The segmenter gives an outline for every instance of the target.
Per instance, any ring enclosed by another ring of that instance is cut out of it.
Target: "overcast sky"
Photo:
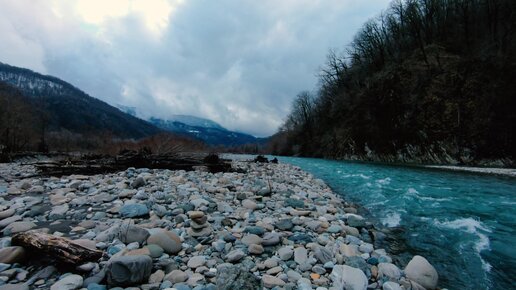
[[[41,73],[53,75],[71,83],[93,96],[114,105],[136,106],[141,117],[154,116],[164,118],[172,114],[185,114],[212,119],[227,128],[260,136],[273,134],[288,114],[292,100],[301,90],[313,90],[317,83],[316,74],[324,62],[329,49],[343,50],[364,22],[377,15],[387,7],[390,0],[138,0],[0,0],[0,62],[31,69]]]

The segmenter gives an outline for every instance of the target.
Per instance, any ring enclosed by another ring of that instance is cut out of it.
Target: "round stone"
[[[427,289],[435,289],[437,285],[438,281],[438,274],[434,267],[427,261],[424,257],[416,255],[412,259],[407,265],[405,269],[405,274],[409,279],[414,281],[422,286]]]
[[[242,243],[248,246],[252,244],[254,244],[261,245],[263,240],[262,238],[254,234],[250,234],[245,236],[241,239],[241,241]]]
[[[258,255],[262,254],[264,252],[264,248],[260,245],[254,244],[250,244],[248,248],[249,253],[253,254]]]
[[[237,262],[242,259],[245,255],[245,254],[242,250],[238,249],[230,252],[226,255],[226,261],[232,263]]]
[[[242,206],[247,209],[255,210],[257,208],[257,204],[253,201],[248,199],[246,199],[242,201]]]
[[[190,268],[195,269],[197,268],[205,265],[207,260],[205,256],[194,256],[188,260],[187,266]]]
[[[83,279],[82,276],[73,274],[72,275],[68,275],[55,283],[49,288],[52,290],[73,290],[81,288],[83,283]]]
[[[23,247],[15,246],[11,246],[13,247],[7,247],[0,249],[0,263],[11,264],[24,262],[26,255],[25,251]]]
[[[196,219],[201,218],[205,216],[204,212],[200,211],[189,211],[188,214],[190,219]]]
[[[166,253],[171,254],[177,254],[182,248],[181,240],[179,236],[175,232],[171,231],[163,231],[161,232],[155,233],[149,236],[147,240],[147,244],[154,244],[160,246]]]
[[[180,270],[174,270],[172,271],[164,277],[164,280],[172,282],[174,284],[184,282],[188,279],[188,275],[184,272]]]

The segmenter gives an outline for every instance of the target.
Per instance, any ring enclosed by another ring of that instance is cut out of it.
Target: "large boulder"
[[[245,266],[239,265],[226,264],[222,264],[217,267],[216,286],[218,290],[226,290],[245,289],[254,290],[263,289],[263,285],[261,280],[248,271]]]
[[[345,265],[335,265],[330,276],[333,282],[333,286],[337,289],[342,290],[366,290],[368,285],[368,280],[366,276],[362,270]]]
[[[434,267],[422,256],[416,255],[412,259],[407,265],[405,269],[405,273],[407,278],[411,280],[416,282],[422,286],[427,289],[436,289],[438,282],[438,274]]]
[[[149,256],[143,255],[138,255],[134,256],[124,256],[113,258],[108,265],[107,274],[107,281],[110,286],[127,286],[145,283],[147,282],[152,270],[152,260]]]

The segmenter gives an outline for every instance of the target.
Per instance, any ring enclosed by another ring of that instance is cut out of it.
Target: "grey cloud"
[[[168,27],[158,36],[149,33],[142,18],[132,14],[106,21],[101,27],[95,27],[81,22],[73,13],[58,18],[53,15],[50,7],[40,5],[39,9],[23,10],[24,5],[32,5],[33,1],[4,0],[8,3],[0,13],[0,33],[5,32],[10,38],[0,46],[3,51],[8,48],[16,49],[22,39],[30,47],[13,56],[2,51],[0,61],[45,71],[72,83],[92,95],[113,104],[121,104],[138,107],[143,116],[156,116],[164,118],[171,114],[189,114],[212,119],[231,129],[262,136],[273,134],[288,112],[291,101],[299,91],[312,89],[316,84],[316,72],[324,62],[328,48],[343,48],[365,20],[376,15],[387,6],[388,0],[272,1],[185,1],[170,17]],[[20,32],[13,23],[29,27],[28,31]]]

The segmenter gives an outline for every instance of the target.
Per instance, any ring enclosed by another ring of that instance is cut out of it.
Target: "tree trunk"
[[[33,232],[25,232],[17,234],[12,237],[12,245],[24,247],[26,250],[44,254],[66,264],[80,265],[92,261],[97,261],[102,257],[103,253],[102,251],[94,250],[79,245],[68,239],[47,234],[31,231]]]

